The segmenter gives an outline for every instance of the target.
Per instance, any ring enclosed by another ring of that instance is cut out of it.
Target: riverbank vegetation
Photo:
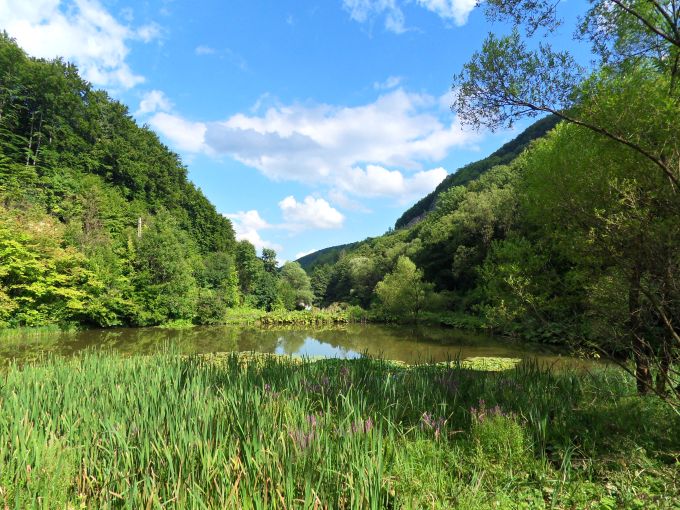
[[[551,372],[528,363],[495,372],[474,371],[454,364],[410,367],[371,359],[306,361],[274,356],[223,356],[187,358],[166,354],[133,357],[94,353],[71,359],[53,359],[21,367],[12,366],[4,371],[0,412],[0,500],[6,508],[232,508],[673,508],[680,496],[678,416],[658,399],[635,397],[635,380],[621,371],[604,369],[588,372]]]

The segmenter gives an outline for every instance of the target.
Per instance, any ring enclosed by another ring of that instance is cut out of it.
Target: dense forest
[[[187,178],[187,171],[177,155],[164,146],[149,128],[137,126],[126,107],[82,80],[74,66],[60,60],[50,61],[30,58],[5,34],[0,37],[0,327],[8,327],[80,324],[94,326],[167,324],[171,322],[220,323],[227,308],[244,305],[265,308],[292,308],[311,300],[309,282],[303,270],[294,262],[278,269],[275,252],[266,249],[259,257],[250,242],[236,242],[230,223]]]

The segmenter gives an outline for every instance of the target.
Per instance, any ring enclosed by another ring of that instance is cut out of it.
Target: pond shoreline
[[[234,352],[257,352],[307,357],[350,358],[367,357],[387,359],[414,364],[434,363],[474,358],[537,359],[548,364],[555,363],[582,366],[599,361],[573,356],[570,351],[558,347],[520,341],[516,338],[493,336],[438,326],[359,323],[272,324],[263,325],[252,323],[247,325],[207,326],[196,326],[188,328],[167,328],[163,327],[90,329],[64,332],[49,330],[14,331],[0,341],[0,359],[35,359],[45,354],[72,356],[91,349],[109,349],[125,354],[149,354],[173,348],[180,354],[204,354]]]

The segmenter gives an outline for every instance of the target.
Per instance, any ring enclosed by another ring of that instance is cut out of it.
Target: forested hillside
[[[395,224],[396,229],[404,228],[422,219],[436,207],[436,202],[443,193],[454,186],[463,186],[478,178],[485,172],[498,165],[510,163],[533,141],[543,136],[556,125],[559,119],[555,116],[547,116],[532,124],[519,135],[486,158],[469,164],[448,175],[431,193],[424,197],[402,214]],[[346,253],[362,243],[371,241],[370,237],[364,241],[329,247],[314,252],[304,256],[297,260],[305,270],[311,271],[318,266],[326,264],[334,264]]]
[[[244,304],[263,307],[294,306],[294,300],[305,297],[309,283],[298,278],[298,289],[292,289],[285,274],[298,276],[298,267],[279,275],[273,251],[258,257],[249,242],[236,243],[231,224],[187,178],[187,170],[177,155],[164,146],[150,129],[136,125],[125,106],[83,80],[74,66],[60,60],[48,61],[30,58],[4,34],[0,38],[0,327],[80,324],[101,326],[161,324],[176,321],[208,323],[221,321],[226,308]]]
[[[463,186],[476,179],[484,173],[495,166],[509,163],[513,160],[534,140],[543,136],[556,125],[559,120],[556,116],[550,115],[535,122],[515,138],[484,159],[469,164],[450,174],[438,185],[436,189],[420,200],[401,215],[394,225],[396,229],[402,228],[422,218],[422,216],[433,210],[440,195],[447,190],[455,186]]]

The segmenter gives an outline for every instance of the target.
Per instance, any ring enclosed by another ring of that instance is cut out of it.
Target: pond
[[[535,359],[542,363],[587,367],[589,363],[540,345],[522,343],[505,337],[495,337],[450,329],[433,327],[413,327],[357,324],[319,328],[293,327],[289,328],[229,327],[198,327],[180,330],[159,328],[120,328],[49,334],[17,334],[0,340],[0,359],[24,361],[37,358],[47,353],[70,356],[91,348],[111,349],[124,354],[148,354],[170,347],[183,354],[200,354],[237,351],[251,351],[310,357],[354,358],[368,356],[401,361],[411,364],[483,357]]]

